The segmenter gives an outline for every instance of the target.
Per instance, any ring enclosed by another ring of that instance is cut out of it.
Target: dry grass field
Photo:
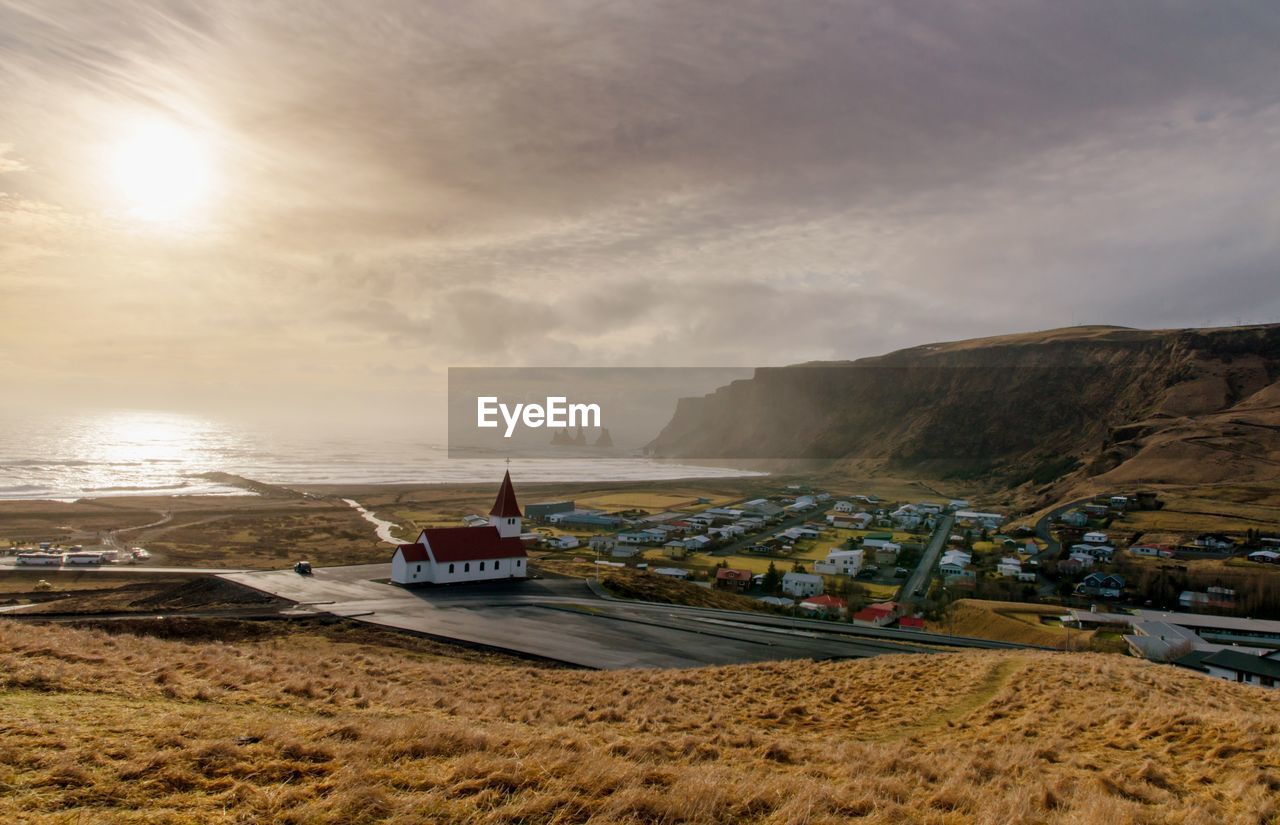
[[[178,639],[61,626],[0,625],[0,821],[28,823],[541,823],[1147,823],[1154,825],[1274,822],[1280,813],[1280,694],[1139,661],[1088,654],[981,652],[935,656],[889,656],[850,662],[789,662],[683,671],[591,672],[549,669],[458,651],[420,640],[339,626],[223,623],[212,628],[222,642],[200,640],[192,629],[148,622],[146,628]]]
[[[1063,608],[1049,605],[967,599],[960,599],[951,605],[949,615],[942,620],[927,622],[927,629],[937,632],[1058,648],[1064,648],[1069,642],[1073,650],[1088,649],[1095,639],[1095,631],[1070,631],[1058,624],[1044,624],[1041,617],[1059,617],[1065,612]]]

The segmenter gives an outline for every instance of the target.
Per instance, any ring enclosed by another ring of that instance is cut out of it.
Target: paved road
[[[1041,551],[1034,555],[1033,559],[1039,561],[1057,558],[1061,548],[1060,544],[1053,535],[1051,528],[1052,522],[1062,514],[1073,508],[1092,501],[1092,497],[1073,501],[1060,505],[1047,513],[1038,520],[1035,525],[1035,533],[1045,544]]]
[[[924,597],[915,595],[918,589],[922,594],[927,594],[927,586],[949,537],[954,523],[954,515],[946,514],[938,524],[918,564],[901,588],[898,595],[900,602],[918,604]]]
[[[315,611],[454,641],[481,645],[592,668],[687,667],[784,659],[858,658],[889,653],[932,653],[920,644],[944,643],[945,637],[824,622],[788,619],[781,616],[601,599],[580,579],[542,579],[432,588],[406,589],[385,583],[391,567],[382,564],[316,569],[312,576],[301,576],[287,570],[224,574],[224,578],[296,602]],[[957,644],[1001,648],[1006,644],[960,639]]]
[[[0,574],[9,571],[36,572],[54,575],[62,573],[143,574],[164,574],[197,576],[204,575],[213,575],[244,571],[227,568],[204,568],[148,566],[123,563],[90,564],[65,564],[60,566],[44,565],[18,565],[13,557],[0,558]]]

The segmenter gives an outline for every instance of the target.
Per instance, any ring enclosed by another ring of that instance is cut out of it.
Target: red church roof
[[[505,475],[495,503],[488,515],[503,518],[514,517],[518,518],[522,516],[513,488],[509,471]]]
[[[404,557],[407,562],[420,562],[429,561],[425,548],[422,544],[413,543],[411,544],[402,544],[398,545],[397,549]]]
[[[527,557],[523,542],[517,537],[501,537],[495,526],[472,527],[430,528],[422,531],[419,540],[428,546],[436,562],[470,561],[498,558],[522,558]],[[406,552],[406,559],[412,561],[417,559],[410,559]]]

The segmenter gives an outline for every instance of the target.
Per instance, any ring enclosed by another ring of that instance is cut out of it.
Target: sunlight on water
[[[491,482],[508,466],[500,459],[448,459],[445,446],[423,441],[380,440],[364,435],[307,438],[248,430],[199,416],[143,411],[115,411],[106,413],[0,420],[0,499],[58,499],[126,495],[244,494],[244,490],[200,477],[202,473],[225,472],[268,483],[299,484],[450,483]],[[606,481],[749,475],[740,471],[621,458],[615,459],[513,460],[509,466],[514,476],[524,481]]]

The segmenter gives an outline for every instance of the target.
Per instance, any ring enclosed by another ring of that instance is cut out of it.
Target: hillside
[[[725,386],[704,397],[681,399],[671,420],[649,447],[656,455],[681,458],[814,458],[877,462],[932,478],[981,479],[1006,487],[1098,478],[1110,484],[1274,481],[1280,460],[1280,325],[1237,328],[1147,331],[1113,327],[1084,327],[916,347],[871,359],[758,369],[752,378]]]
[[[1129,659],[1088,654],[982,652],[821,663],[791,662],[685,671],[590,672],[548,669],[346,626],[221,623],[215,635],[236,644],[134,636],[107,622],[103,630],[0,624],[0,821],[34,823],[105,821],[116,823],[272,822],[287,823],[709,823],[960,822],[1021,823],[1260,823],[1280,814],[1280,694]]]

